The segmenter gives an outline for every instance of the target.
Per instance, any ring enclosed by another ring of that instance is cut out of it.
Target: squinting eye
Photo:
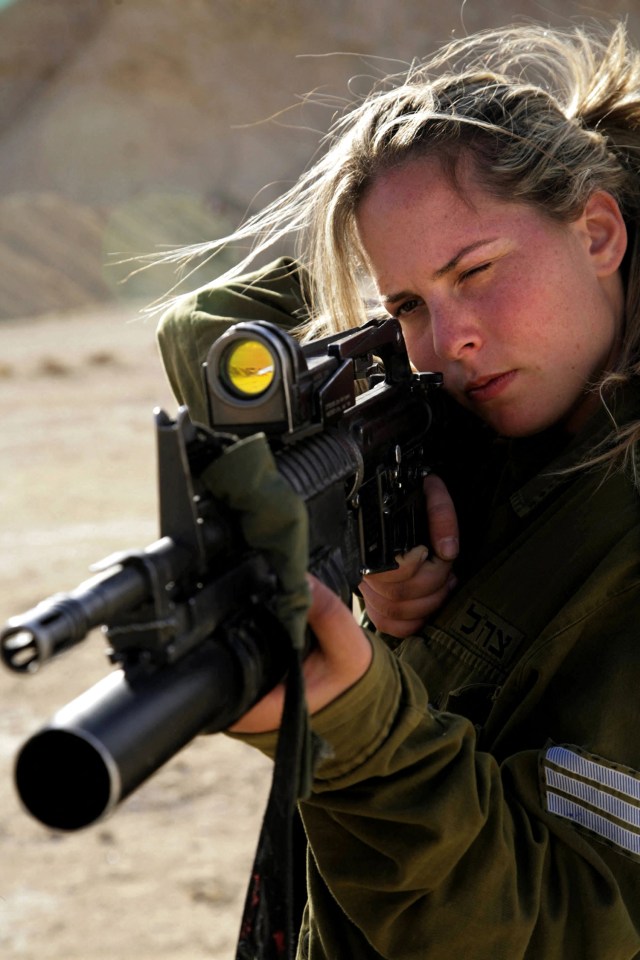
[[[460,279],[464,280],[473,276],[481,273],[489,269],[493,264],[492,262],[487,262],[474,267],[467,270],[462,273]]]

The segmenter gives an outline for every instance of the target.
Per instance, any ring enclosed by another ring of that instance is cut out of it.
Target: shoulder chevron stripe
[[[629,855],[640,857],[640,773],[627,768],[623,769],[601,758],[590,755],[575,747],[555,745],[545,751],[542,762],[543,786],[546,807],[549,812],[566,819]]]

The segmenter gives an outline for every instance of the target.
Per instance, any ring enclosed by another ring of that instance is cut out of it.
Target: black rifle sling
[[[300,923],[301,903],[300,896],[294,885],[301,877],[300,864],[295,861],[296,854],[300,854],[300,844],[296,844],[297,802],[309,794],[313,758],[304,690],[302,667],[303,652],[292,648],[290,666],[287,677],[284,709],[275,758],[272,783],[247,892],[235,960],[294,960]]]

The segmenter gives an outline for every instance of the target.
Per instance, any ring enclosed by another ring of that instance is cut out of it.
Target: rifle
[[[274,625],[278,580],[265,555],[245,543],[237,517],[212,495],[203,479],[206,468],[234,439],[264,433],[279,471],[306,506],[309,530],[309,569],[349,603],[364,573],[396,567],[395,556],[427,538],[422,478],[436,459],[436,442],[427,450],[427,436],[440,422],[436,407],[441,374],[412,372],[398,322],[387,318],[303,345],[273,324],[262,321],[239,322],[213,344],[202,370],[210,424],[193,423],[185,406],[173,420],[162,410],[154,410],[158,464],[160,538],[142,550],[112,555],[96,565],[98,572],[69,593],[57,594],[7,622],[0,635],[0,653],[6,668],[31,674],[101,626],[108,641],[107,656],[116,669],[59,711],[20,748],[15,767],[16,788],[25,808],[45,825],[62,830],[80,829],[103,817],[198,734],[224,730],[279,681],[286,669],[287,652]]]

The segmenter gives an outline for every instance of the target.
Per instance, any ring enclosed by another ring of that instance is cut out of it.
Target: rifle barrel
[[[100,572],[79,584],[72,592],[55,594],[24,613],[9,619],[0,633],[0,655],[5,666],[16,672],[32,673],[49,660],[83,641],[92,629],[110,622],[115,615],[135,608],[149,598],[150,584],[149,571],[152,565],[164,574],[165,581],[178,575],[185,565],[185,552],[168,537],[163,537],[136,554],[121,553],[105,559],[99,564]],[[136,562],[124,561],[125,556]]]

